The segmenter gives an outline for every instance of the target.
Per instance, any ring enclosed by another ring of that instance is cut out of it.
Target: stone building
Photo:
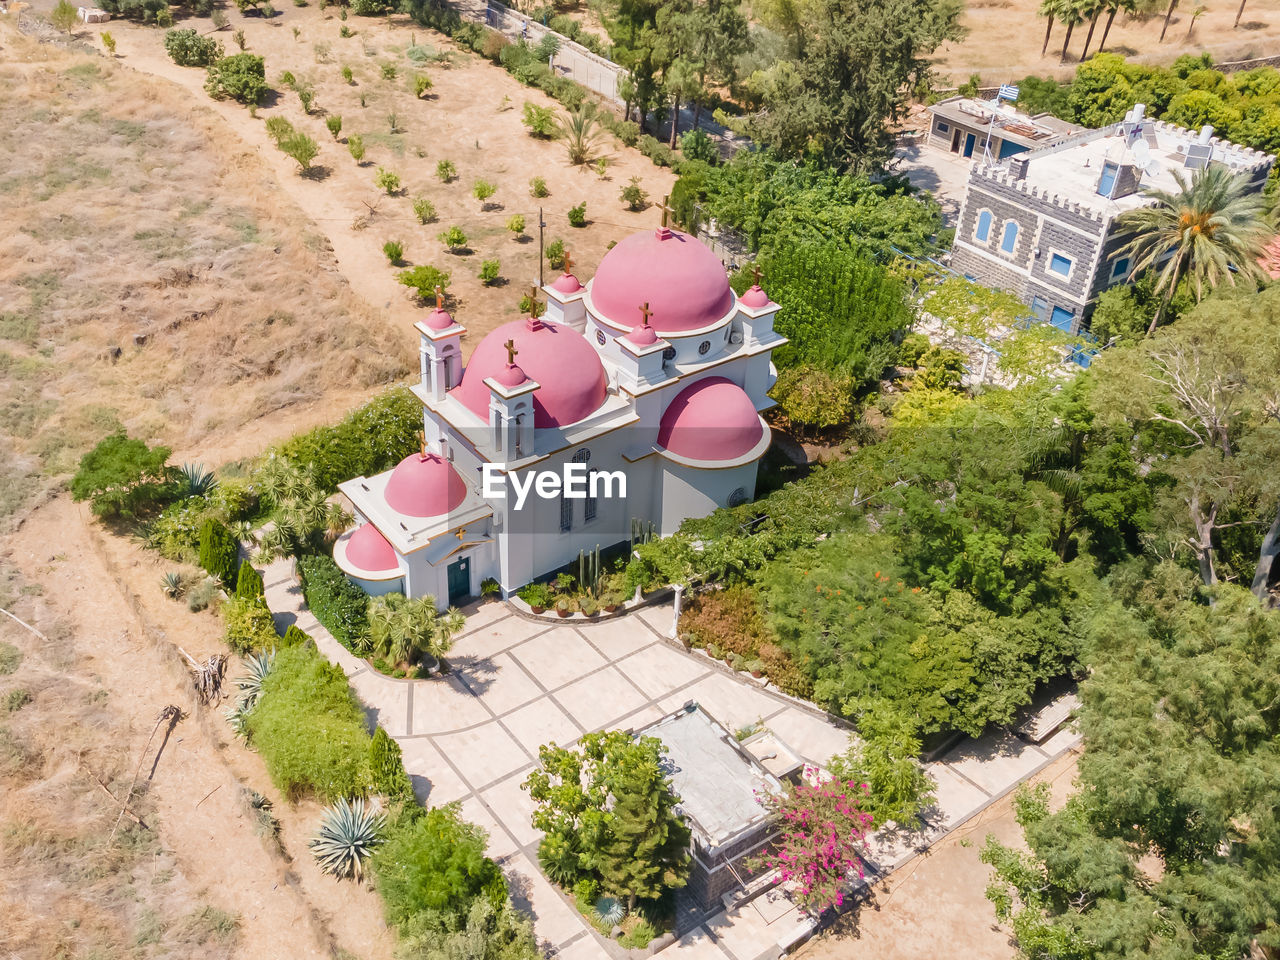
[[[1027,151],[1054,144],[1084,128],[1046,113],[1031,116],[1018,111],[1006,103],[956,96],[929,106],[931,121],[927,141],[931,148],[969,158],[981,159],[987,156],[996,161]]]
[[[1120,251],[1127,242],[1116,235],[1115,219],[1125,212],[1153,203],[1146,190],[1178,191],[1175,171],[1189,180],[1196,170],[1215,163],[1248,175],[1253,189],[1262,190],[1275,157],[1216,138],[1210,126],[1196,133],[1174,125],[1143,118],[1143,105],[1137,105],[1124,121],[1099,130],[1084,131],[1057,144],[1010,157],[1002,162],[976,163],[971,170],[952,248],[952,267],[983,284],[1009,290],[1025,301],[1036,316],[1072,333],[1080,331],[1097,296],[1110,286],[1129,280],[1132,264]]]

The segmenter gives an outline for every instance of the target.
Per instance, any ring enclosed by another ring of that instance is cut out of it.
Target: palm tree
[[[1234,285],[1236,272],[1249,279],[1262,276],[1258,262],[1270,234],[1264,198],[1259,191],[1250,191],[1248,174],[1232,174],[1227,168],[1219,165],[1195,171],[1189,184],[1180,171],[1172,171],[1179,188],[1177,192],[1154,190],[1146,192],[1156,203],[1122,214],[1116,221],[1120,236],[1132,238],[1119,255],[1131,258],[1130,278],[1145,269],[1158,269],[1156,292],[1163,292],[1163,297],[1147,333],[1153,332],[1176,289],[1185,277],[1190,283],[1197,302],[1203,298],[1206,286],[1212,289],[1224,280]]]
[[[1099,53],[1103,51],[1111,28],[1118,12],[1122,10],[1129,16],[1133,16],[1137,11],[1142,0],[1110,0],[1108,7],[1108,17],[1104,28],[1104,32],[1098,48]]]
[[[1170,0],[1164,20],[1160,37],[1159,42],[1163,42],[1173,13],[1179,0]]]
[[[1084,8],[1091,0],[1062,0],[1058,9],[1058,18],[1067,24],[1067,30],[1062,49],[1061,61],[1065,62],[1068,56],[1068,48],[1074,27],[1084,19]]]
[[[371,645],[374,652],[397,664],[410,662],[417,654],[426,654],[438,660],[451,648],[453,636],[463,628],[466,619],[452,606],[444,615],[437,611],[434,597],[427,595],[410,600],[400,593],[392,593],[371,599],[368,608]]]
[[[1079,5],[1082,16],[1089,19],[1089,28],[1083,50],[1081,54],[1081,62],[1087,58],[1088,52],[1097,23],[1102,13],[1108,6],[1107,0],[1083,0]]]
[[[1038,12],[1038,14],[1047,18],[1047,24],[1046,31],[1042,48],[1042,57],[1046,53],[1056,15],[1061,4],[1061,0],[1041,0]]]
[[[582,165],[590,163],[596,159],[596,151],[602,132],[599,127],[594,106],[590,104],[584,104],[576,110],[561,117],[559,121],[560,131],[565,140],[571,163],[575,165]]]
[[[1238,28],[1240,20],[1244,12],[1247,0],[1241,0],[1233,25],[1233,29]]]

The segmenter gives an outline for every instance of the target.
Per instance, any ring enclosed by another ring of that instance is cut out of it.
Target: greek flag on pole
[[[997,100],[1001,100],[1016,101],[1019,96],[1019,88],[1015,85],[1005,84],[1001,84],[997,96]]]

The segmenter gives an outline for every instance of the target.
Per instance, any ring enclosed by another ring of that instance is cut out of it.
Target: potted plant
[[[556,611],[559,617],[566,618],[571,614],[573,604],[569,597],[562,597],[556,601]]]
[[[744,657],[735,652],[731,652],[726,658],[726,662],[730,667],[736,671],[740,671],[744,669],[746,661]]]
[[[501,592],[501,587],[496,579],[490,577],[483,580],[480,587],[481,598],[486,600],[497,597]]]
[[[694,635],[688,631],[680,632],[679,639],[687,653],[691,650],[694,644]]]
[[[722,654],[721,648],[716,643],[708,643],[706,647],[706,651],[709,657],[717,660],[721,658]]]
[[[550,600],[551,589],[545,584],[531,583],[520,589],[517,594],[530,608],[534,614],[540,614],[544,612]]]
[[[749,671],[752,677],[757,679],[763,677],[764,665],[760,659],[751,659],[745,663],[744,668]]]
[[[595,617],[599,611],[599,606],[596,600],[589,596],[585,596],[579,603],[579,608],[583,615],[589,618]]]

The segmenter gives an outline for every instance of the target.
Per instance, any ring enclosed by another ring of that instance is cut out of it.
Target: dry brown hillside
[[[0,252],[0,519],[11,514],[54,477],[72,470],[79,455],[118,421],[140,436],[198,453],[201,441],[215,435],[225,450],[238,427],[269,412],[299,407],[321,398],[339,411],[360,392],[408,373],[410,340],[350,293],[326,241],[283,191],[272,173],[205,105],[164,81],[146,80],[103,57],[72,54],[25,38],[7,22],[0,30],[0,173]]]

